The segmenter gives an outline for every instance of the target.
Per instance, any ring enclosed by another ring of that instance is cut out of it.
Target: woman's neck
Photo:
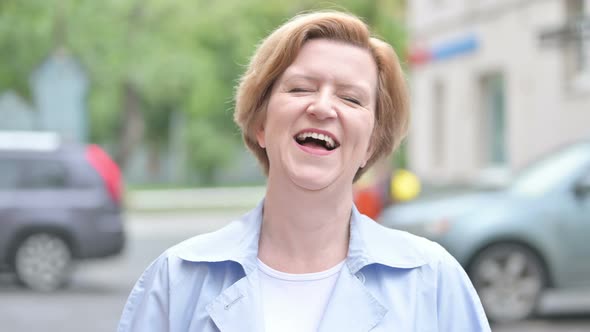
[[[311,191],[298,187],[291,183],[278,183],[269,179],[264,205],[262,226],[259,244],[259,258],[266,264],[280,271],[292,273],[303,273],[316,272],[328,269],[345,259],[348,249],[350,216],[352,208],[352,185],[346,190],[338,190],[334,187],[315,191]]]

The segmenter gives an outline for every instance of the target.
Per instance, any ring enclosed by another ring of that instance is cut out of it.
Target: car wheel
[[[63,238],[51,233],[36,233],[27,237],[17,246],[14,257],[14,265],[17,276],[23,284],[32,289],[45,292],[54,290],[64,285],[69,277],[71,269],[72,254],[69,246]]]
[[[505,322],[525,319],[535,312],[542,292],[546,285],[547,280],[544,266],[538,257],[529,249],[521,245],[504,243],[506,244],[496,244],[486,248],[476,256],[469,270],[473,284],[477,291],[489,320],[496,322]]]

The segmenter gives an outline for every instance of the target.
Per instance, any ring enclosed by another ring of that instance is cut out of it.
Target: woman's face
[[[279,78],[273,87],[270,97],[265,121],[262,128],[257,132],[257,139],[260,146],[266,149],[269,160],[269,182],[278,177],[287,179],[296,185],[308,190],[320,190],[332,185],[351,186],[355,174],[359,168],[365,165],[371,154],[371,150],[369,145],[375,120],[375,113],[377,82],[377,70],[376,65],[370,53],[362,48],[340,42],[324,39],[316,39],[305,43],[295,60]]]

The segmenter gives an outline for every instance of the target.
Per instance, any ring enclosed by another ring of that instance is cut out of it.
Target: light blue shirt
[[[454,258],[436,243],[407,233],[383,227],[353,208],[351,216],[349,252],[322,319],[319,330],[328,332],[365,331],[429,331],[468,332],[491,331],[479,299],[466,274]],[[262,218],[262,202],[254,210],[216,232],[197,236],[170,248],[150,265],[137,282],[126,303],[118,328],[118,332],[213,331],[233,332],[262,331],[264,325],[261,309],[257,262],[258,244]]]

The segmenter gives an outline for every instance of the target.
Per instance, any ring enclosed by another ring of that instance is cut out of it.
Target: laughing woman
[[[490,331],[480,302],[465,272],[447,252],[435,243],[403,232],[384,228],[358,212],[353,203],[353,182],[379,158],[392,152],[406,133],[408,118],[408,95],[399,61],[390,45],[370,36],[367,26],[355,16],[337,12],[322,12],[297,16],[276,30],[261,43],[240,83],[236,98],[235,120],[242,130],[244,141],[260,162],[268,178],[265,198],[254,210],[219,231],[192,238],[168,250],[145,271],[130,294],[119,325],[119,331],[405,331]]]

